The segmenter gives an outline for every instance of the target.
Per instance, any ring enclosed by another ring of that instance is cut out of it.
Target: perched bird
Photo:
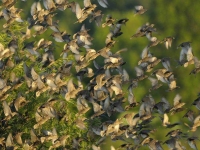
[[[12,133],[9,133],[8,137],[7,135],[6,144],[5,142],[6,149],[14,149],[15,145],[14,147],[14,143]]]
[[[3,108],[4,114],[6,118],[6,120],[8,120],[12,117],[17,114],[16,112],[12,112],[10,107],[6,101],[3,101],[2,106],[3,104]]]
[[[23,145],[22,137],[21,137],[23,133],[24,132],[19,132],[15,135],[15,139],[16,141],[19,145]]]

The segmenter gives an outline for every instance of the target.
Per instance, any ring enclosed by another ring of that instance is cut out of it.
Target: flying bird
[[[164,43],[164,44],[166,48],[167,49],[171,47],[172,43],[172,41],[176,38],[172,37],[167,37],[163,39],[160,43]]]
[[[135,12],[134,17],[136,15],[140,15],[145,13],[147,10],[148,9],[144,9],[144,7],[140,5],[136,6],[135,7]]]

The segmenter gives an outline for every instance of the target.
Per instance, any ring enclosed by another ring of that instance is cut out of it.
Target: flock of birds
[[[30,105],[31,101],[26,99],[26,95],[32,92],[35,92],[35,98],[39,98],[42,94],[47,93],[50,98],[39,106],[35,112],[35,123],[30,130],[29,138],[25,139],[23,137],[24,131],[9,132],[5,138],[0,135],[0,147],[6,149],[37,149],[37,146],[46,142],[51,142],[49,149],[61,148],[66,149],[66,141],[70,139],[69,135],[58,133],[56,128],[40,131],[43,125],[50,120],[65,120],[67,124],[67,114],[59,113],[63,108],[63,101],[58,99],[56,95],[60,95],[68,102],[75,101],[78,112],[75,121],[76,126],[82,130],[87,130],[88,134],[101,137],[97,142],[92,145],[92,150],[100,150],[99,145],[109,136],[113,141],[120,140],[125,142],[118,149],[135,150],[147,145],[151,150],[162,150],[165,143],[169,149],[183,150],[186,149],[180,141],[182,139],[186,140],[191,148],[197,150],[196,141],[199,140],[197,136],[192,136],[188,133],[195,133],[200,125],[200,115],[196,115],[192,110],[188,110],[183,117],[187,118],[190,123],[183,124],[188,127],[189,132],[185,132],[179,129],[173,130],[173,127],[183,125],[178,122],[170,122],[170,116],[185,110],[186,103],[182,102],[182,97],[178,94],[175,96],[173,106],[171,106],[168,100],[163,97],[160,101],[156,103],[150,92],[159,88],[164,84],[168,85],[167,92],[180,88],[177,84],[173,69],[170,65],[170,58],[166,57],[159,59],[151,53],[150,49],[160,43],[164,43],[167,49],[171,47],[174,37],[167,37],[160,41],[152,34],[157,31],[153,24],[147,23],[140,27],[131,38],[146,37],[150,43],[143,50],[141,54],[141,58],[135,68],[137,78],[131,79],[124,66],[125,62],[120,54],[128,49],[122,49],[114,53],[111,50],[116,43],[115,39],[123,34],[122,27],[130,20],[126,18],[116,20],[109,14],[103,23],[103,15],[101,10],[96,10],[98,5],[92,4],[90,0],[83,0],[83,9],[78,2],[63,0],[44,0],[32,3],[30,11],[30,17],[26,20],[22,18],[20,14],[23,10],[15,7],[16,0],[2,0],[0,18],[4,20],[3,28],[11,39],[7,44],[0,43],[0,99],[2,106],[1,131],[9,129],[9,121],[16,117],[25,117],[29,121],[25,114],[20,114],[20,109],[26,109],[27,105]],[[99,50],[92,49],[92,38],[88,32],[89,30],[83,25],[79,31],[71,36],[65,31],[60,30],[58,21],[54,21],[53,18],[57,11],[65,11],[66,9],[72,11],[78,20],[74,23],[81,23],[86,20],[93,22],[99,27],[109,27],[110,31],[107,36],[105,42],[105,47]],[[177,62],[182,66],[186,67],[194,63],[194,68],[189,74],[197,74],[200,70],[200,63],[197,57],[193,55],[191,42],[183,42],[177,47],[181,49],[179,61]],[[160,141],[150,136],[157,131],[151,128],[151,123],[157,113],[162,122],[160,125],[167,129],[171,129],[165,137],[169,138],[165,141]],[[149,89],[149,93],[143,97],[140,103],[136,101],[133,91],[137,87],[139,82],[147,78],[149,79],[152,85]],[[24,46],[20,47],[20,42],[16,36],[9,32],[9,27],[16,23],[21,23],[25,21],[29,22],[25,32],[20,33]],[[54,65],[58,62],[53,54],[55,42],[64,43],[63,50],[61,54],[62,63],[59,67]],[[29,39],[42,35],[47,29],[52,31],[51,37],[55,40],[49,40],[42,38],[38,41],[33,41],[29,42]],[[107,121],[102,122],[101,126],[86,126],[87,123],[96,118],[102,118],[100,117],[109,118]],[[8,69],[13,69],[17,66],[22,66],[23,76],[19,76],[13,71],[7,74]],[[135,15],[140,15],[148,11],[143,6],[135,6]],[[71,145],[75,149],[81,149],[78,138],[73,138]],[[106,9],[109,6],[107,0],[97,0],[98,4]],[[127,111],[125,115],[113,121],[110,118],[115,113],[124,113]],[[199,111],[200,109],[200,94],[193,103]],[[17,91],[17,95],[10,102],[8,99],[12,91]],[[99,65],[95,59],[100,56],[104,62],[103,66]],[[84,116],[90,109],[94,112],[88,119]],[[127,97],[123,89],[123,85],[128,85],[128,93]],[[164,67],[157,70],[153,69],[161,62]],[[26,92],[18,91],[24,84],[26,85]],[[85,79],[90,79],[86,86],[83,84]],[[37,62],[41,68],[40,71],[36,69]],[[138,107],[138,112],[129,111]],[[145,73],[150,71],[152,76],[149,76]],[[73,60],[69,60],[69,56],[73,56]],[[59,108],[56,108],[56,104],[59,104]],[[112,150],[116,149],[111,145]],[[124,107],[124,103],[129,103]],[[72,73],[75,68],[75,74]]]

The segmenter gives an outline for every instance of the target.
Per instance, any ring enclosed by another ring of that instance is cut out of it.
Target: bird
[[[196,140],[199,140],[198,137],[188,137],[187,140],[188,143],[191,148],[195,150],[199,150],[198,149],[196,145]]]
[[[78,19],[77,22],[74,23],[81,23],[88,18],[88,17],[97,6],[95,4],[91,4],[90,0],[84,0],[84,6],[85,6],[82,10],[81,8],[79,4],[80,3],[76,3],[75,8],[76,8],[75,10],[77,11],[75,11],[77,19]]]
[[[191,42],[184,42],[180,44],[177,48],[181,47],[180,57],[179,58],[179,63],[185,67],[187,67],[189,63],[190,64],[193,64],[194,62],[193,57],[194,57],[191,45]]]
[[[198,74],[196,73],[200,72],[200,62],[197,57],[194,56],[193,59],[195,68],[189,73],[192,74]]]
[[[169,71],[173,70],[171,68],[170,62],[170,58],[169,57],[165,57],[161,59],[162,64],[165,68],[166,69]]]
[[[181,102],[182,97],[178,94],[175,95],[177,96],[175,96],[173,101],[174,101],[173,107],[170,109],[171,115],[172,115],[183,110],[183,108],[182,107],[187,103]]]
[[[104,13],[103,15],[101,10],[96,10],[98,11],[94,11],[93,10],[92,15],[89,21],[90,23],[94,20],[97,26],[100,27],[101,25],[102,20]]]
[[[160,43],[160,40],[157,39],[157,37],[151,37],[150,40],[150,45],[149,43],[148,48],[155,46]]]
[[[155,90],[162,86],[163,85],[159,83],[157,79],[150,77],[147,78],[151,81],[152,86],[149,90],[150,93],[152,90]]]
[[[134,16],[140,14],[138,15],[144,14],[147,10],[148,9],[143,9],[145,8],[141,5],[137,5],[139,6],[135,6],[135,12]]]
[[[197,129],[200,125],[200,115],[199,115],[197,116],[196,116],[193,122],[193,125],[191,127],[191,131],[193,132],[197,130]]]
[[[137,78],[135,79],[138,81],[144,80],[144,79],[148,77],[148,76],[144,74],[144,72],[140,67],[136,66],[135,69]]]
[[[106,18],[105,23],[102,24],[102,26],[103,28],[107,26],[112,27],[114,26],[116,19],[114,19],[111,15],[107,15]]]
[[[192,110],[188,110],[184,116],[182,117],[187,117],[190,122],[193,122],[194,120],[194,112]]]
[[[160,115],[161,114],[168,113],[171,107],[170,106],[169,102],[163,97],[162,97],[161,101],[157,103],[154,105],[154,109],[156,109]]]
[[[66,94],[65,95],[65,99],[68,101],[73,98],[75,98],[78,92],[81,91],[82,88],[81,87],[75,88],[75,86],[73,82],[73,79],[70,79],[67,83],[67,88],[68,90]]]
[[[164,83],[168,83],[168,78],[173,75],[173,72],[167,71],[167,69],[163,68],[165,69],[158,69],[153,72],[152,75],[154,75],[158,78],[157,79]]]
[[[164,43],[167,50],[168,49],[171,47],[172,43],[172,42],[175,38],[176,37],[172,37],[170,36],[165,38],[159,43]]]
[[[200,97],[198,97],[198,98],[194,100],[192,104],[196,106],[196,108],[200,110]]]
[[[164,112],[164,117],[162,118],[161,116],[162,124],[163,126],[167,128],[171,128],[176,126],[180,124],[181,123],[175,122],[177,123],[171,123],[169,122],[169,118],[167,114],[165,113]]]
[[[147,23],[138,28],[135,34],[130,37],[131,40],[133,37],[141,37],[146,36],[150,41],[151,36],[152,38],[151,34],[152,32],[156,32],[156,28],[154,28],[154,24],[151,24]]]
[[[181,87],[177,86],[177,84],[175,78],[172,76],[171,75],[168,81],[167,80],[169,88],[167,91],[171,91],[179,88]]]

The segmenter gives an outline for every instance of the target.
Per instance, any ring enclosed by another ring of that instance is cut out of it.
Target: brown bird
[[[169,118],[167,114],[165,113],[164,112],[164,116],[165,117],[161,118],[162,122],[162,125],[167,128],[172,128],[180,124],[181,123],[175,122],[177,123],[171,123],[169,122]]]
[[[172,43],[172,41],[176,38],[172,37],[168,37],[164,38],[161,42],[162,43],[164,43],[166,48],[167,49],[171,47]]]
[[[140,81],[148,77],[148,76],[144,74],[144,72],[141,68],[136,66],[135,69],[137,78],[135,79],[138,81]]]
[[[160,40],[157,39],[157,37],[151,37],[150,40],[150,45],[149,43],[148,48],[155,46],[160,43]]]
[[[193,124],[191,128],[191,131],[194,132],[195,132],[200,125],[200,115],[198,115],[194,120]]]
[[[171,115],[172,115],[183,110],[183,108],[182,107],[187,103],[181,102],[182,97],[178,94],[177,93],[174,99],[174,106],[170,109]]]
[[[152,32],[156,32],[156,28],[154,28],[154,24],[151,24],[147,23],[143,25],[144,26],[139,27],[135,34],[133,36],[132,35],[130,39],[132,39],[134,37],[141,37],[145,36],[150,40],[152,36],[151,35]]]
[[[143,6],[139,5],[137,6],[135,6],[135,12],[134,16],[140,14],[138,15],[144,14],[147,10],[148,9],[144,9]]]
[[[112,27],[114,26],[114,23],[116,19],[112,18],[112,16],[111,15],[107,15],[105,22],[105,23],[102,24],[102,26],[103,28],[107,26]]]

